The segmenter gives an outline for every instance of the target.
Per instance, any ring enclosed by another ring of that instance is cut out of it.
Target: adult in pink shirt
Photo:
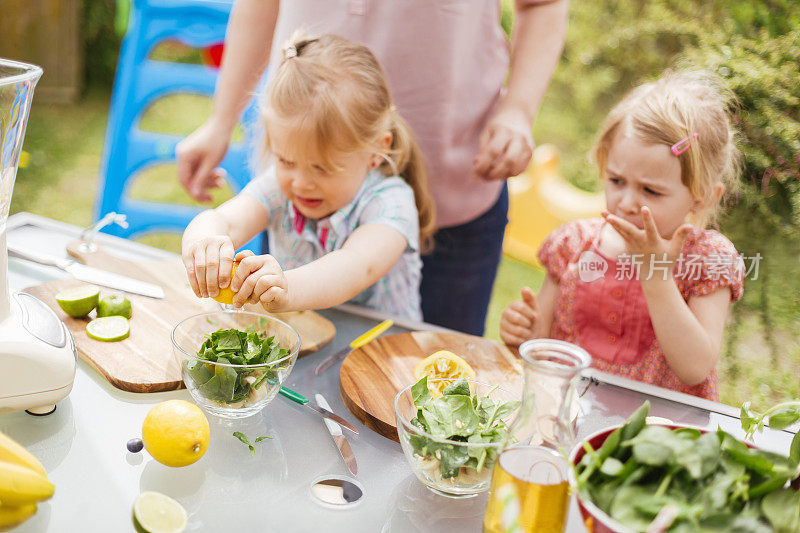
[[[483,333],[485,317],[499,260],[507,217],[508,195],[504,180],[523,171],[530,161],[533,145],[531,126],[563,47],[566,31],[568,5],[566,1],[516,0],[515,25],[511,51],[499,23],[500,2],[489,0],[296,0],[281,3],[277,0],[238,0],[231,14],[211,118],[177,146],[179,181],[196,200],[209,201],[208,188],[222,184],[216,168],[225,154],[233,129],[267,65],[280,63],[283,44],[298,27],[313,33],[335,33],[369,46],[385,69],[397,108],[411,126],[425,154],[431,190],[436,201],[438,229],[434,252],[423,257],[422,306],[426,321],[479,335]]]

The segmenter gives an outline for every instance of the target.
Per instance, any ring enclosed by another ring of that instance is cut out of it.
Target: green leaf
[[[794,436],[792,440],[790,445],[789,458],[790,463],[796,467],[800,464],[800,430]]]
[[[239,335],[239,331],[234,329],[222,330],[217,332],[215,348],[217,352],[226,351],[241,351],[242,345]]]
[[[237,432],[233,432],[233,436],[235,437],[243,443],[247,445],[252,455],[255,455],[255,449],[253,445],[247,436],[240,432],[236,431]]]
[[[209,381],[215,374],[207,368],[205,363],[193,360],[190,360],[185,362],[185,367],[190,377],[197,387]]]
[[[651,522],[651,517],[637,509],[633,502],[645,500],[653,497],[656,489],[652,486],[627,485],[622,487],[615,493],[608,513],[615,519],[637,531],[645,531]]]
[[[670,464],[674,457],[673,442],[676,438],[668,428],[661,426],[647,426],[634,438],[622,444],[625,446],[633,446],[633,457],[640,463],[652,466],[664,466]]]
[[[470,396],[470,391],[468,383],[465,379],[459,379],[452,383],[443,390],[442,394],[446,396],[451,395],[457,395]]]
[[[645,401],[629,418],[622,428],[621,442],[624,442],[636,436],[646,426],[646,418],[649,412],[649,401]]]
[[[776,411],[769,416],[769,426],[774,429],[779,430],[784,429],[800,421],[800,407],[794,408],[787,408]]]
[[[255,443],[261,442],[263,440],[272,439],[272,437],[266,436],[260,436],[255,439]]]
[[[270,379],[270,375],[274,377],[275,372],[270,369],[265,369],[254,371],[252,375],[254,375],[260,371],[261,375],[256,378],[252,385],[252,390],[257,390],[266,380]]]
[[[444,444],[438,451],[439,459],[441,463],[441,474],[444,479],[455,477],[458,475],[458,469],[468,461],[469,455],[465,446],[455,446],[451,444]]]
[[[772,476],[765,481],[753,487],[748,492],[749,499],[755,499],[765,495],[783,487],[789,479],[789,474],[778,474],[773,476]]]
[[[232,368],[227,366],[215,365],[215,374],[218,379],[219,377],[219,394],[224,402],[233,403],[233,401],[237,378],[237,372]],[[228,364],[229,360],[223,357],[219,357],[217,362],[221,363]]]
[[[450,395],[434,399],[426,403],[423,409],[423,415],[431,428],[431,433],[449,438],[455,436],[467,437],[472,434],[478,429],[479,419],[469,396],[457,395]]]
[[[684,441],[687,447],[681,448],[672,447],[675,454],[675,462],[684,467],[692,478],[697,479],[707,476],[716,469],[721,453],[717,436],[712,433],[706,433],[700,437],[695,441]]]
[[[605,440],[601,446],[597,451],[598,458],[602,461],[609,457],[617,450],[622,438],[622,426],[612,432]]]
[[[432,398],[427,385],[427,376],[424,376],[410,388],[414,405],[419,409],[423,407],[425,403]]]
[[[489,415],[484,422],[486,427],[491,427],[498,420],[502,417],[514,411],[519,408],[521,402],[517,401],[511,401],[500,404],[496,404]]]
[[[772,461],[760,451],[748,449],[744,450],[736,447],[729,447],[726,451],[734,460],[742,464],[747,469],[762,475],[769,476],[774,473],[774,465]]]
[[[747,436],[751,436],[760,417],[760,415],[750,409],[750,401],[743,403],[740,409],[740,420],[742,429],[746,432]]]
[[[772,525],[776,533],[795,533],[800,532],[800,492],[788,488],[773,491],[766,495],[761,502],[761,509],[763,513]]]
[[[612,477],[619,475],[622,471],[624,467],[623,463],[617,459],[612,457],[608,457],[604,460],[599,472]]]

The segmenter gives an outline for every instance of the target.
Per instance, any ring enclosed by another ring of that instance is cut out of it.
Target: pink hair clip
[[[683,139],[671,146],[671,152],[674,156],[678,156],[685,152],[685,151],[689,149],[693,141],[699,137],[699,133],[695,133],[690,136]]]

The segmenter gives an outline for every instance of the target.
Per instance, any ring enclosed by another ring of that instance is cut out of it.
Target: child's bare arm
[[[726,319],[731,299],[731,292],[729,288],[723,288],[708,295],[692,297],[687,304],[673,280],[656,277],[649,280],[641,281],[655,334],[670,367],[680,380],[689,386],[701,383],[715,367],[719,357]]]
[[[251,293],[259,297],[260,303],[269,311],[281,311],[319,309],[327,308],[345,302],[373,284],[390,271],[407,247],[407,241],[401,233],[383,224],[366,224],[356,229],[341,249],[333,251],[310,263],[279,274],[273,270],[280,270],[276,263],[264,262],[257,276],[269,278],[259,284],[257,280],[249,280],[257,289]],[[234,298],[235,305],[242,298]],[[251,291],[250,286],[244,286],[246,291]]]
[[[244,244],[268,226],[268,213],[256,199],[241,193],[214,209],[204,211],[191,221],[184,232],[182,240],[182,258],[193,291],[200,297],[216,296],[220,289],[228,286],[235,249]]]

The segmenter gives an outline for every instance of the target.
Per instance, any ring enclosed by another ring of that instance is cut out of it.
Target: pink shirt
[[[538,256],[548,273],[559,285],[551,337],[579,344],[592,355],[594,368],[670,389],[714,400],[718,400],[717,375],[714,369],[700,385],[686,386],[672,371],[655,336],[640,281],[619,273],[616,259],[604,256],[596,245],[604,220],[597,218],[576,221],[566,224],[549,235],[541,247]],[[684,262],[673,279],[687,303],[692,296],[706,295],[726,287],[730,289],[732,302],[742,297],[744,273],[739,255],[730,241],[717,231],[694,228],[681,248]],[[595,276],[580,273],[579,269],[587,257],[609,265],[604,274]]]
[[[499,22],[499,0],[289,0],[281,2],[270,61],[271,65],[279,65],[285,42],[299,27],[313,33],[334,33],[369,46],[386,72],[395,105],[410,125],[426,157],[431,191],[436,202],[438,227],[448,227],[471,221],[488,210],[498,199],[502,181],[488,182],[470,176],[473,158],[478,153],[478,136],[498,104],[509,65],[509,46]],[[518,4],[537,3],[541,0],[517,0]]]

